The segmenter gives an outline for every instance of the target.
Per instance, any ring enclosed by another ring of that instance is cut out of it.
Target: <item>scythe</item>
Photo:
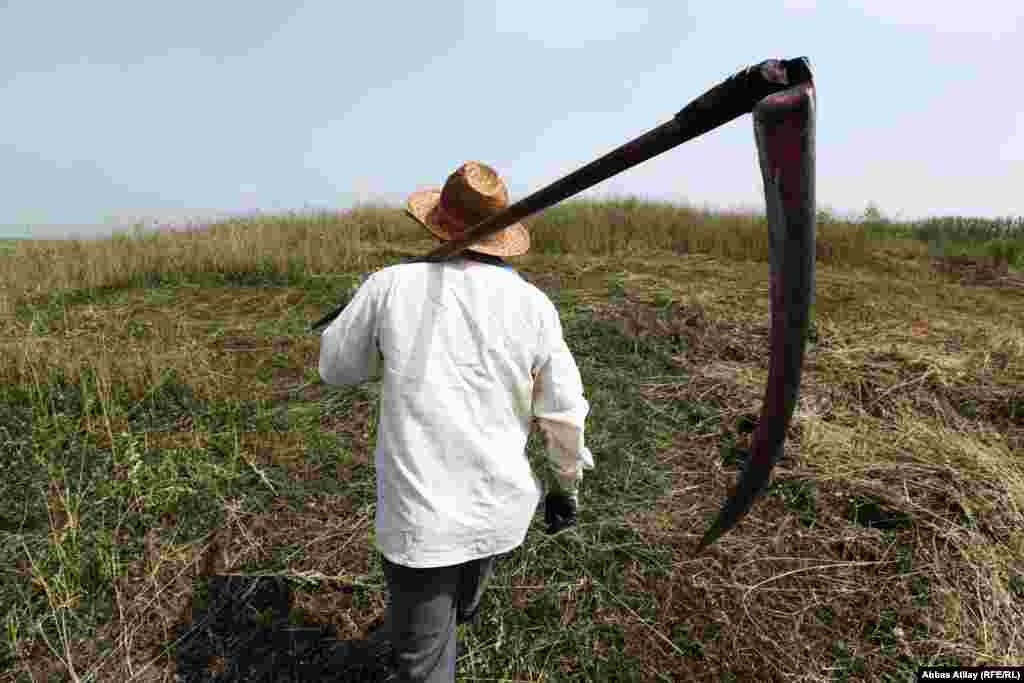
[[[754,112],[755,133],[765,190],[769,235],[771,321],[769,374],[762,413],[754,436],[752,454],[736,487],[698,546],[698,554],[742,520],[766,485],[772,468],[781,456],[786,432],[793,414],[800,383],[807,328],[814,289],[815,232],[814,142],[815,98],[812,73],[807,57],[788,60],[768,60],[740,71],[691,102],[672,119],[508,207],[468,230],[462,239],[446,242],[425,256],[414,258],[407,262],[437,262],[451,258],[476,242],[632,167],[749,112]],[[343,305],[312,324],[314,330],[329,324],[344,309]]]
[[[769,293],[771,311],[769,372],[761,415],[753,436],[752,452],[738,483],[716,520],[699,543],[698,554],[729,530],[748,512],[768,481],[771,470],[782,455],[786,432],[790,424],[798,396],[811,309],[815,290],[815,243],[816,239],[815,182],[815,95],[812,83],[804,83],[765,98],[758,103],[753,112],[755,135],[765,191],[769,237],[770,282]]]

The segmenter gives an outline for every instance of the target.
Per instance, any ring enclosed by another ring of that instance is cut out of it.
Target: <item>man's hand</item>
[[[577,508],[577,501],[575,497],[564,493],[548,493],[545,499],[545,522],[548,526],[547,533],[554,534],[576,524]]]

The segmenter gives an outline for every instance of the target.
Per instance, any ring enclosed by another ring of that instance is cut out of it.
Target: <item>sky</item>
[[[891,218],[908,220],[939,215],[1024,216],[1024,88],[1019,87],[1024,56],[1024,3],[1002,1],[778,0],[625,3],[607,0],[418,2],[256,2],[179,0],[172,2],[0,0],[0,225],[0,236],[100,235],[140,222],[172,226],[237,213],[338,209],[369,202],[400,203],[412,191],[439,186],[462,162],[473,159],[492,165],[505,179],[514,202],[665,121],[692,99],[747,65],[771,58],[810,57],[817,87],[817,206],[856,217],[871,203]],[[632,195],[718,209],[761,210],[764,199],[750,117],[745,116],[603,182],[584,194],[594,197]]]

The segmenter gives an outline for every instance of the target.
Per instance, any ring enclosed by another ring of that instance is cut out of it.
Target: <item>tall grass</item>
[[[237,218],[180,231],[136,231],[116,234],[108,240],[79,240],[24,241],[16,243],[0,275],[0,314],[9,313],[19,301],[60,290],[112,288],[147,284],[199,274],[233,275],[257,272],[297,273],[360,269],[368,255],[362,246],[396,241],[413,234],[414,228],[392,208],[362,207],[338,213]]]
[[[17,241],[0,275],[0,313],[11,311],[17,302],[54,291],[143,285],[200,273],[229,275],[257,272],[272,272],[295,275],[361,269],[374,250],[396,249],[411,252],[428,248],[432,237],[395,207],[364,206],[345,211],[237,218],[181,231],[137,231],[117,234],[108,240]],[[766,217],[752,213],[718,212],[635,198],[604,200],[580,200],[563,203],[528,220],[535,254],[617,255],[653,249],[682,253],[707,253],[723,259],[765,261],[768,253]],[[874,244],[861,224],[829,218],[818,222],[818,261],[827,264],[865,265],[871,261]]]
[[[960,242],[982,243],[997,240],[1007,240],[1024,239],[1024,217],[1011,217],[991,219],[952,216],[927,219],[909,224],[911,234],[918,239],[929,241],[941,239]]]
[[[0,314],[10,313],[18,302],[55,291],[144,285],[200,273],[230,276],[251,273],[279,273],[286,277],[363,269],[379,252],[414,253],[429,248],[432,237],[395,207],[363,206],[344,211],[235,218],[185,230],[120,232],[108,240],[17,241],[6,244],[5,265],[0,271]],[[766,261],[768,252],[766,217],[753,212],[714,211],[665,202],[627,198],[567,201],[528,219],[534,254],[622,255],[653,250],[681,253],[704,253],[727,260]],[[823,265],[865,267],[877,262],[879,253],[897,253],[905,257],[952,255],[987,255],[1004,259],[1013,267],[1024,267],[1024,218],[991,219],[952,217],[900,223],[885,219],[877,209],[868,211],[861,220],[840,219],[827,211],[819,211],[817,225],[817,261]]]
[[[768,257],[768,236],[765,216],[750,212],[711,211],[664,202],[627,197],[609,200],[582,200],[567,202],[547,210],[530,222],[533,245],[542,253],[569,253],[613,255],[626,254],[636,250],[660,250],[678,253],[706,253],[723,259],[765,261]],[[821,263],[863,265],[870,261],[872,248],[866,233],[858,224],[829,218],[818,223],[817,257]]]
[[[1006,260],[1011,266],[1024,267],[1024,217],[991,219],[963,217],[941,217],[913,223],[908,226],[910,234],[916,239],[928,244],[931,255],[984,255]]]
[[[898,222],[887,219],[876,209],[869,208],[861,222],[865,233],[872,239],[883,240],[891,244],[903,241],[914,241],[925,246],[927,255],[933,258],[947,256],[987,256],[1006,261],[1011,267],[1024,268],[1024,217],[985,218],[957,216],[935,217],[918,221]]]

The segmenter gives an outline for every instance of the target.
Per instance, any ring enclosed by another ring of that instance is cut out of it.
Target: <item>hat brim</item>
[[[407,199],[407,213],[440,240],[449,241],[455,239],[445,217],[437,210],[441,196],[441,190],[432,189],[415,192]],[[467,248],[481,253],[502,257],[509,257],[521,255],[527,252],[530,246],[530,236],[526,227],[520,223],[515,223],[498,232],[471,245]]]

